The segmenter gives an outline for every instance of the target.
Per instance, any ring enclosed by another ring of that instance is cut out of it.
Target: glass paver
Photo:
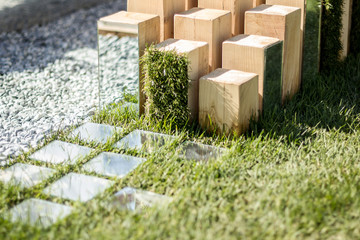
[[[101,124],[93,123],[85,123],[71,132],[70,136],[74,137],[78,136],[80,139],[88,142],[93,141],[99,143],[105,144],[109,138],[113,136],[117,129],[113,126]]]
[[[99,155],[84,165],[83,168],[88,171],[93,171],[99,174],[110,176],[124,177],[133,170],[140,164],[147,159],[125,155],[106,152],[104,152]]]
[[[189,141],[184,143],[184,144],[180,146],[180,157],[188,160],[203,161],[207,161],[211,159],[215,159],[219,157],[225,152],[225,148],[216,147],[208,145],[192,142]]]
[[[18,163],[2,171],[0,169],[0,181],[4,182],[5,184],[18,185],[22,188],[29,188],[34,186],[45,180],[50,177],[55,173],[55,170],[53,169],[31,165],[29,164]]]
[[[92,176],[89,176],[81,174],[74,173],[70,173],[63,177],[42,191],[46,194],[65,199],[69,199],[69,200],[85,202],[93,198],[97,195],[104,191],[114,183],[108,180]]]
[[[55,140],[39,150],[34,153],[30,156],[31,159],[45,162],[55,164],[65,163],[66,164],[75,164],[79,158],[83,157],[89,154],[92,149],[90,148],[69,143]]]
[[[126,136],[116,143],[114,145],[115,148],[126,148],[138,150],[146,150],[144,151],[152,152],[157,149],[163,146],[166,142],[166,141],[170,141],[174,140],[175,137],[174,137],[170,135],[162,134],[148,131],[138,130],[134,130],[134,131],[130,133]]]
[[[163,195],[157,194],[152,192],[135,189],[136,188],[126,187],[115,194],[113,198],[112,205],[119,209],[127,209],[133,211],[140,209],[157,205],[158,206],[162,206],[171,202],[173,198]]]
[[[53,203],[48,201],[37,199],[32,198],[24,201],[11,209],[10,208],[9,214],[11,221],[15,222],[18,221],[32,225],[39,225],[43,227],[48,227],[57,221],[64,218],[70,214],[72,210],[72,207],[66,206],[61,204]]]

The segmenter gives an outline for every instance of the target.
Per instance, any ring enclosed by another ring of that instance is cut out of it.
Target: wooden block
[[[160,43],[156,47],[162,50],[175,50],[179,53],[186,54],[190,62],[188,69],[189,75],[191,82],[189,87],[188,96],[188,104],[190,111],[191,119],[198,119],[198,115],[199,97],[198,95],[199,91],[199,78],[204,75],[208,74],[208,67],[209,47],[208,43],[204,42],[184,40],[169,39],[165,41]]]
[[[240,134],[247,130],[249,126],[249,122],[252,117],[257,118],[258,102],[258,74],[250,73],[234,70],[220,69],[219,68],[209,74],[200,78],[199,87],[199,121],[201,126],[206,129],[214,130],[215,125],[219,133],[224,133],[228,134],[234,131],[238,134]]]
[[[249,10],[249,9],[253,8],[253,0],[199,0],[198,8],[209,8],[214,9],[227,10],[231,12],[232,18],[232,35],[234,36],[240,34],[244,32],[244,17],[245,11]]]
[[[250,10],[245,13],[245,34],[254,35],[259,35],[277,38],[284,41],[283,44],[283,67],[282,90],[282,102],[284,103],[287,98],[290,98],[299,91],[301,80],[300,70],[301,68],[301,53],[302,49],[301,42],[301,9],[299,8],[276,5],[271,6],[269,5],[262,5]]]
[[[155,14],[160,16],[160,41],[163,41],[169,38],[174,38],[174,28],[173,30],[174,22],[174,14],[179,13],[185,11],[185,1],[177,0],[127,0],[127,11],[132,12],[146,13],[151,14]]]
[[[160,40],[160,17],[156,15],[151,14],[137,13],[122,11],[99,19],[98,24],[98,30],[99,34],[110,33],[115,34],[119,36],[138,36],[139,58],[143,55],[146,45],[157,44]],[[143,93],[143,84],[142,67],[139,62],[139,113],[143,115],[144,111],[145,97]]]
[[[209,45],[209,71],[221,67],[222,46],[222,42],[231,37],[231,16],[230,11],[211,9],[194,8],[180,14],[176,14],[175,17],[174,34],[176,39],[181,39],[207,42]]]
[[[265,4],[265,0],[253,0],[253,8],[254,8],[260,5]]]
[[[261,114],[263,110],[263,101],[265,109],[273,108],[276,104],[281,104],[281,84],[282,62],[282,50],[283,46],[282,41],[276,38],[254,35],[239,35],[227,40],[223,44],[223,68],[238,70],[246,72],[256,73],[259,77],[259,87],[258,91],[259,101],[259,110]]]
[[[192,9],[190,8],[198,7],[198,0],[185,0],[185,9],[186,11]]]
[[[344,59],[346,58],[349,52],[350,42],[351,21],[352,15],[352,0],[344,0],[343,4],[342,23],[341,40],[343,48],[341,52],[340,53],[341,58]]]
[[[302,48],[301,53],[301,67],[300,71],[301,77],[301,82],[302,80],[303,59],[304,49],[305,27],[306,19],[306,0],[290,0],[292,1],[286,0],[266,0],[266,4],[269,5],[281,5],[285,6],[296,7],[301,9],[301,44]]]

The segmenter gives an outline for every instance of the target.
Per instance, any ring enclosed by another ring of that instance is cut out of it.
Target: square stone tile
[[[180,157],[188,160],[203,161],[207,161],[211,159],[215,159],[219,157],[225,152],[225,148],[216,147],[208,145],[192,142],[188,141],[181,145],[179,149],[180,149]]]
[[[126,209],[134,211],[135,210],[155,206],[155,205],[162,206],[171,202],[173,198],[163,195],[157,194],[152,192],[140,190],[128,187],[126,187],[115,194],[112,203],[113,206],[120,209]]]
[[[124,155],[114,153],[104,152],[93,159],[84,165],[83,168],[88,171],[93,171],[99,174],[110,176],[123,177],[136,168],[136,167],[147,159]]]
[[[76,137],[77,135],[80,139],[88,142],[93,141],[99,143],[105,144],[109,138],[111,138],[114,134],[117,129],[113,126],[101,124],[93,123],[85,123],[70,133],[71,138],[72,137]]]
[[[60,141],[57,140],[50,143],[46,146],[32,154],[29,158],[36,160],[50,163],[55,164],[65,163],[66,164],[75,164],[79,158],[83,157],[89,154],[92,149],[87,147]]]
[[[92,176],[88,176],[86,175],[74,173],[70,173],[63,177],[42,191],[46,194],[65,199],[69,199],[69,200],[85,202],[93,198],[97,195],[104,191],[114,183],[108,180]]]
[[[55,173],[55,170],[53,169],[31,165],[29,164],[18,163],[2,171],[0,169],[0,180],[6,184],[18,185],[23,188],[29,188],[34,186],[45,180],[50,177]]]
[[[32,225],[39,225],[43,227],[48,227],[57,221],[64,218],[70,214],[72,210],[72,207],[67,206],[43,200],[37,199],[32,198],[24,201],[18,205],[9,210],[9,214],[12,222],[20,221]]]
[[[147,131],[139,130],[134,130],[134,131],[130,133],[126,136],[116,143],[114,145],[115,148],[126,148],[138,150],[146,150],[144,151],[152,152],[157,149],[164,145],[166,141],[170,141],[176,139],[173,136],[164,134]]]

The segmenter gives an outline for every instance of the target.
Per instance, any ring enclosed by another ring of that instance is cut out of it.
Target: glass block
[[[39,225],[43,227],[48,227],[57,221],[64,218],[70,214],[72,210],[72,207],[67,206],[43,200],[37,199],[32,198],[24,201],[18,205],[10,209],[9,214],[12,222],[20,221],[32,225]]]
[[[192,142],[185,142],[180,148],[180,157],[184,158],[188,160],[202,161],[206,161],[211,159],[215,159],[219,157],[223,154],[225,150],[224,148],[216,147],[208,145]]]
[[[27,164],[18,163],[2,171],[0,169],[0,181],[1,181],[7,184],[18,185],[23,188],[29,188],[36,185],[50,177],[55,173],[55,170],[49,168],[36,166]]]
[[[89,176],[81,174],[74,173],[70,173],[63,177],[42,191],[46,194],[65,199],[69,199],[69,200],[85,202],[93,198],[100,193],[104,191],[111,186],[114,182],[108,180],[92,176]]]
[[[138,150],[144,150],[150,152],[152,152],[158,148],[164,145],[167,141],[171,141],[174,140],[174,137],[169,135],[152,132],[148,131],[139,130],[135,130],[116,143],[114,145],[115,148],[126,148]]]
[[[88,171],[93,171],[100,174],[108,176],[112,176],[123,177],[133,170],[140,164],[147,160],[143,158],[139,158],[131,156],[118,154],[114,153],[104,152],[99,155],[84,165],[83,168]]]
[[[173,198],[163,195],[157,194],[152,192],[140,190],[134,188],[126,187],[115,194],[112,203],[113,206],[120,209],[127,209],[133,211],[140,209],[157,205],[159,206],[163,206],[171,202]]]
[[[36,160],[50,163],[55,164],[65,163],[70,164],[75,164],[79,158],[83,157],[89,154],[92,149],[90,148],[69,143],[56,140],[52,142],[46,146],[32,154],[29,158]]]
[[[108,125],[93,123],[86,123],[74,130],[70,135],[74,137],[78,136],[80,139],[88,142],[93,141],[99,143],[105,144],[109,138],[111,138],[114,134],[116,130],[116,128],[112,126]]]

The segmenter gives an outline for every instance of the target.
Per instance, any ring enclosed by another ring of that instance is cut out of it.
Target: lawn
[[[179,129],[170,122],[160,125],[142,118],[137,118],[135,113],[115,108],[97,113],[93,118],[94,122],[120,126],[125,130],[118,134],[105,144],[85,143],[76,138],[67,137],[69,130],[56,132],[46,142],[58,139],[95,148],[92,154],[82,159],[74,166],[47,165],[57,170],[56,175],[49,180],[33,188],[23,190],[0,183],[0,214],[5,214],[7,210],[26,199],[33,197],[74,206],[74,212],[67,218],[46,229],[11,223],[0,217],[0,239],[22,239],[26,238],[47,239],[231,239],[360,239],[360,97],[360,56],[351,56],[340,66],[328,75],[317,75],[316,48],[308,47],[305,52],[305,67],[302,90],[282,108],[266,111],[260,120],[251,124],[251,129],[243,136],[233,138],[207,134],[195,126]],[[116,184],[100,196],[86,203],[73,202],[44,195],[41,190],[69,172],[84,173],[80,166],[102,151],[107,151],[145,157],[149,159],[125,178],[116,180]],[[114,193],[127,186],[147,190],[173,197],[173,202],[164,207],[147,208],[137,212],[121,211],[109,207],[109,200]],[[148,155],[135,151],[113,148],[112,144],[135,129],[143,129],[175,135],[177,140]],[[176,149],[180,143],[188,140],[229,148],[227,153],[219,159],[203,163],[184,160],[178,157]],[[307,27],[307,46],[316,46],[318,40],[310,36],[317,33],[316,27]],[[37,165],[45,165],[28,159],[33,150],[16,158],[18,162],[25,162]],[[317,24],[316,19],[311,13],[316,7],[309,3],[308,25]]]

